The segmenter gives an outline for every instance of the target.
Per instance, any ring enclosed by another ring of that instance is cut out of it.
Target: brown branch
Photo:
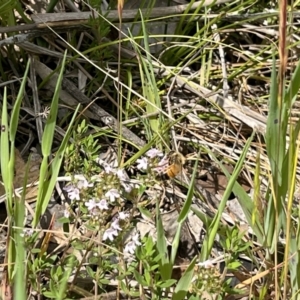
[[[199,6],[204,7],[229,2],[229,0],[206,0],[204,1],[197,1],[191,5],[189,4],[173,6],[165,7],[155,7],[151,9],[139,9],[123,10],[122,15],[122,21],[132,21],[137,17],[139,20],[140,16],[140,10],[142,15],[146,15],[152,18],[162,17],[167,15],[169,16],[171,15],[182,14],[190,5],[189,12],[195,11]],[[50,22],[56,23],[57,22],[75,20],[73,21],[83,20],[87,20],[96,13],[91,12],[82,12],[78,13],[49,13],[45,14],[43,13],[37,14],[32,16],[33,21],[37,24],[42,24]],[[119,21],[119,15],[117,10],[111,10],[104,17],[111,21]]]
[[[40,13],[31,16],[34,24],[16,25],[18,26],[4,27],[0,28],[0,33],[18,32],[23,31],[31,30],[39,28],[51,27],[64,26],[76,26],[86,24],[90,18],[95,15],[95,12],[70,12],[66,13]],[[122,17],[122,22],[131,21],[135,19],[135,18],[140,19],[140,10],[143,15],[147,15],[151,18],[155,18],[173,15],[180,15],[187,9],[190,4],[184,4],[186,5],[181,5],[165,7],[157,7],[150,9],[141,9],[123,10]],[[204,7],[228,2],[230,0],[206,0],[204,1],[197,1],[189,7],[189,12],[195,11],[199,6]],[[104,18],[105,18],[112,22],[120,20],[119,19],[117,10],[110,10]]]

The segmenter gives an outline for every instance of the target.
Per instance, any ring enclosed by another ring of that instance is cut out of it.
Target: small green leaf
[[[237,261],[233,262],[232,262],[227,265],[227,268],[230,270],[234,270],[238,269],[241,265],[241,263]]]
[[[142,285],[143,286],[148,286],[148,285],[147,283],[138,271],[134,270],[134,272],[133,270],[134,276],[138,283]]]
[[[20,88],[18,92],[17,98],[14,105],[11,116],[10,127],[10,139],[14,144],[18,125],[20,108],[23,98],[25,87],[30,65],[30,58],[27,63],[24,75]]]
[[[158,286],[161,288],[168,288],[174,285],[177,281],[178,280],[173,279],[169,279],[169,280],[162,282],[158,282],[157,285]]]

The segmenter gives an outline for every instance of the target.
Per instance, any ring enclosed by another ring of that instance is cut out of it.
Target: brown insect
[[[166,170],[165,174],[170,178],[174,178],[181,172],[186,161],[186,159],[181,153],[173,151],[171,151],[168,156],[169,162],[169,164]]]

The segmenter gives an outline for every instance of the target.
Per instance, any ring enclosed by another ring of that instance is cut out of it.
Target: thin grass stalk
[[[290,121],[290,140],[288,152],[288,176],[289,180],[288,185],[288,192],[287,217],[286,224],[286,243],[284,261],[285,261],[283,278],[284,282],[284,292],[283,290],[284,297],[287,297],[288,290],[288,286],[287,282],[288,278],[288,274],[290,274],[290,286],[292,291],[292,295],[297,295],[300,287],[300,276],[299,272],[300,264],[299,260],[300,252],[299,222],[296,229],[291,227],[292,213],[292,207],[294,196],[297,162],[299,147],[299,143],[297,143],[300,129],[300,122],[299,120],[295,126],[292,126]],[[300,64],[299,62],[293,74],[292,79],[285,95],[285,102],[291,109],[297,96],[297,93],[300,87],[299,80],[300,82],[300,75],[299,68]]]
[[[299,148],[299,144],[296,143],[297,137],[294,130],[292,126],[290,128],[290,145],[288,153],[288,179],[289,185],[288,192],[288,199],[286,211],[286,242],[284,259],[285,263],[284,262],[283,276],[284,288],[283,295],[285,300],[288,292],[288,275],[291,264],[289,262],[289,257],[291,254],[290,249],[291,239],[294,239],[295,235],[295,231],[291,224],[292,216],[292,206],[293,202],[296,183],[296,173],[298,157]],[[294,293],[297,293],[299,285],[299,275],[291,282],[291,286]],[[297,255],[299,260],[299,250],[296,250]],[[296,264],[297,266],[300,264]],[[291,267],[294,268],[294,266]]]
[[[157,86],[155,75],[153,68],[152,59],[150,54],[150,50],[148,38],[144,20],[141,13],[141,21],[144,39],[144,43],[146,54],[146,59],[140,58],[143,65],[146,76],[146,81],[143,86],[144,96],[150,100],[151,104],[147,104],[147,113],[153,113],[161,110],[160,99]],[[155,117],[149,117],[149,120],[151,128],[154,133],[158,132],[161,125],[160,116],[157,119],[156,115]]]
[[[284,282],[283,296],[286,300],[288,293],[288,289],[290,286],[292,295],[298,295],[300,284],[300,276],[298,271],[300,266],[299,259],[299,255],[300,253],[299,248],[295,247],[297,244],[297,236],[296,229],[292,225],[292,207],[296,185],[296,177],[299,148],[299,144],[297,140],[299,136],[300,122],[297,122],[296,126],[293,126],[290,118],[289,126],[290,132],[290,140],[288,152],[288,191],[288,199],[286,213],[286,244],[284,256],[283,283]],[[299,75],[297,79],[299,67],[299,64],[294,72],[288,89],[285,95],[284,101],[291,112],[293,104],[296,99],[292,92],[294,89],[296,96],[299,89]],[[285,64],[284,67],[286,67],[288,53],[286,49],[286,56],[283,60]],[[290,284],[288,284],[288,274],[290,274]],[[290,17],[290,25],[294,22]],[[290,258],[291,254],[296,256],[294,258]],[[285,14],[287,13],[285,9]]]
[[[287,63],[286,40],[286,36],[287,30],[286,26],[287,22],[287,0],[280,0],[279,3],[279,57],[280,61],[279,74],[279,90],[277,102],[279,107],[279,137],[283,134],[285,135],[287,131],[281,132],[281,130],[286,128],[282,128],[282,115],[284,112],[283,107],[284,87],[286,67]],[[277,167],[275,170],[275,187],[274,185],[275,193],[275,203],[278,203],[281,208],[280,202],[284,199],[278,198],[280,197],[279,192],[279,187],[277,179],[277,175],[280,170]],[[281,160],[281,156],[280,158],[281,153],[280,149],[284,146],[285,148],[285,142],[284,145],[278,145],[277,160],[278,164]],[[279,291],[278,280],[278,274],[279,273],[275,272],[275,291]],[[277,248],[277,243],[275,243],[275,265],[279,264],[278,263]],[[275,210],[276,214],[276,219],[278,219],[280,212],[279,208]],[[280,227],[276,228],[276,232],[280,233],[279,232]],[[280,169],[283,171],[283,168]],[[278,166],[276,163],[276,167]]]
[[[266,147],[271,169],[270,180],[271,184],[270,188],[272,192],[268,201],[267,212],[264,225],[265,225],[264,230],[266,234],[266,238],[264,244],[272,254],[275,250],[275,244],[277,244],[278,230],[281,226],[279,223],[279,210],[282,211],[279,190],[279,186],[282,186],[282,165],[285,149],[285,134],[281,128],[282,124],[278,122],[281,114],[278,103],[278,86],[275,67],[275,58],[273,62],[269,107],[266,134]],[[266,253],[268,258],[270,253]]]
[[[119,166],[121,164],[122,150],[122,135],[123,137],[122,131],[123,109],[123,89],[121,85],[120,86],[121,70],[121,57],[122,35],[122,15],[124,3],[124,0],[117,0],[117,8],[119,21],[119,25],[118,40],[119,40],[118,47],[118,70],[117,91],[117,102],[118,104],[117,111],[118,131],[117,129],[118,136],[118,140],[117,138],[118,144],[118,153],[118,162]]]
[[[261,180],[260,182],[261,167],[260,169],[261,164],[260,159],[260,152],[258,149],[258,154],[256,158],[256,164],[254,176],[254,193],[253,198],[254,208],[252,216],[252,223],[250,224],[255,224],[258,219],[259,223],[263,224],[264,212],[262,201],[260,194]]]

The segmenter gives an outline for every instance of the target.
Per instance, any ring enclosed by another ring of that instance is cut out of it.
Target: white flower
[[[108,174],[115,174],[115,169],[111,167],[111,166],[107,164],[107,165],[104,166],[105,173]]]
[[[66,192],[67,191],[69,199],[72,200],[77,199],[75,200],[80,200],[80,192],[78,188],[73,185],[69,185],[63,188]]]
[[[124,252],[127,253],[134,254],[136,247],[135,243],[132,241],[131,241],[127,243],[124,249]]]
[[[91,209],[91,215],[94,216],[99,216],[101,212],[100,212],[99,208],[95,207],[92,211]]]
[[[68,209],[65,209],[64,212],[64,216],[65,218],[69,218],[70,217],[70,213]]]
[[[146,156],[150,158],[154,158],[160,156],[164,155],[163,154],[161,151],[155,148],[151,148],[153,149],[148,150],[146,154]]]
[[[100,200],[100,201],[97,205],[100,210],[108,210],[109,208],[108,209],[108,204],[106,200],[104,199]]]
[[[127,243],[124,249],[124,252],[127,253],[134,254],[136,248],[141,245],[140,241],[139,240],[139,235],[138,233],[134,235],[133,235],[130,242]]]
[[[146,171],[148,167],[148,161],[146,157],[144,157],[140,159],[137,159],[137,164],[138,162],[137,168],[142,171]]]
[[[116,173],[116,174],[120,181],[124,181],[128,180],[128,179],[124,170],[122,169],[118,169]]]
[[[89,211],[92,211],[95,207],[99,206],[98,205],[93,197],[92,199],[91,199],[87,202],[85,202],[85,206],[87,207]]]
[[[68,193],[68,198],[69,196],[70,200],[80,200],[80,194],[79,189],[75,188],[74,187],[73,191]]]
[[[105,240],[110,239],[108,240],[113,241],[115,236],[116,236],[118,235],[118,231],[112,228],[108,228],[104,233],[103,236],[103,240]]]
[[[111,227],[112,229],[121,231],[122,230],[119,225],[119,219],[117,218],[111,223]]]
[[[87,183],[89,182],[85,179],[81,180],[80,179],[77,183],[77,188],[81,190],[81,189],[89,187],[93,187],[94,184],[92,183]]]
[[[132,185],[122,182],[121,183],[121,184],[124,189],[126,193],[130,193],[131,192],[133,188]]]
[[[39,113],[37,113],[37,116],[41,116],[42,118],[47,119],[48,116],[50,112],[50,108],[49,106],[45,106],[43,109],[45,110]]]
[[[214,266],[212,261],[211,260],[207,260],[203,262],[200,262],[196,265],[201,266],[207,269],[208,268],[212,268]]]
[[[140,239],[138,232],[137,234],[136,234],[132,237],[132,241],[136,244],[134,245],[140,246],[141,244],[139,239]]]
[[[128,218],[129,216],[129,214],[124,212],[119,212],[119,216],[118,216],[120,220],[124,220]]]
[[[105,195],[105,197],[108,197],[110,201],[111,202],[115,202],[116,198],[119,198],[120,196],[120,195],[117,189],[112,189],[108,191]]]
[[[70,184],[71,185],[64,186],[63,189],[64,190],[68,193],[70,191],[74,189],[74,185]]]

